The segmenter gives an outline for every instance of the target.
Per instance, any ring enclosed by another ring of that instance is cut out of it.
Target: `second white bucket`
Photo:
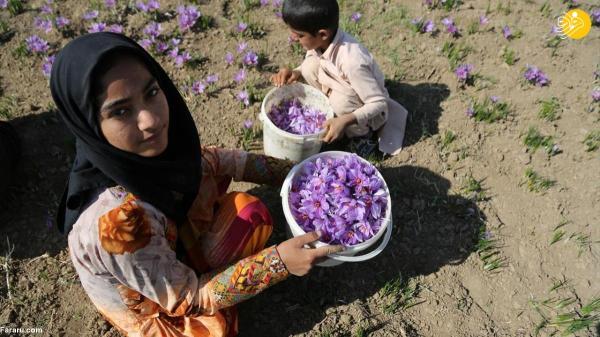
[[[322,138],[324,131],[315,134],[305,135],[298,135],[281,130],[269,119],[268,114],[272,106],[280,104],[282,101],[297,98],[303,105],[313,107],[325,113],[328,119],[333,118],[334,114],[326,96],[321,92],[315,88],[301,83],[295,83],[270,90],[263,100],[259,117],[263,125],[263,141],[265,154],[276,158],[287,159],[297,162],[301,161],[319,152],[322,144]]]

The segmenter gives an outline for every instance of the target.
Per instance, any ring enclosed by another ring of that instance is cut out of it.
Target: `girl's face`
[[[99,112],[98,117],[101,131],[107,141],[113,146],[121,150],[137,154],[144,157],[152,157],[160,155],[168,146],[169,108],[166,97],[155,79],[141,62],[132,57],[123,57],[100,78],[102,91],[98,99]]]

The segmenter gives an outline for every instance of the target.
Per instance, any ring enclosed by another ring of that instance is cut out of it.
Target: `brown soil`
[[[548,315],[551,320],[559,313],[583,306],[600,295],[598,249],[600,237],[600,151],[587,152],[583,141],[588,132],[600,129],[600,106],[591,102],[590,91],[598,85],[593,73],[600,65],[600,30],[596,26],[584,40],[563,40],[555,51],[545,46],[554,17],[567,9],[561,0],[550,0],[550,17],[539,12],[544,0],[510,1],[510,14],[496,7],[506,1],[472,0],[449,12],[442,9],[428,10],[418,1],[343,1],[343,20],[355,11],[362,12],[359,38],[371,50],[386,75],[391,95],[410,111],[406,149],[401,154],[378,164],[392,191],[395,230],[392,241],[384,253],[370,262],[315,269],[309,276],[291,279],[240,305],[240,336],[360,336],[359,326],[366,336],[533,336],[541,318],[531,303],[551,298],[575,298],[574,304]],[[0,108],[9,107],[9,119],[22,139],[24,154],[0,212],[0,319],[0,327],[44,328],[44,336],[119,336],[97,313],[82,289],[68,257],[66,242],[50,221],[73,159],[74,142],[53,108],[48,83],[41,71],[42,58],[34,56],[16,57],[13,51],[34,31],[51,43],[53,53],[69,40],[55,30],[47,35],[32,26],[42,4],[41,0],[26,3],[26,11],[13,18],[2,8],[0,16],[15,34],[4,34],[0,47]],[[248,40],[250,47],[268,58],[262,69],[250,71],[250,77],[263,95],[270,86],[267,78],[281,65],[297,65],[302,57],[292,52],[287,43],[288,32],[271,7],[250,9],[245,15],[239,1],[200,1],[200,11],[214,19],[211,29],[184,35],[184,48],[203,59],[197,67],[175,68],[167,58],[159,59],[179,86],[217,72],[220,78],[216,90],[209,95],[188,97],[203,143],[231,147],[241,147],[241,124],[246,119],[257,120],[260,102],[243,109],[234,96],[242,88],[231,79],[239,67],[225,65],[224,52],[234,52],[240,39],[232,33],[242,15],[265,30],[266,36]],[[442,29],[441,18],[453,16],[463,35],[456,40],[472,47],[464,62],[473,64],[477,73],[494,79],[493,83],[460,88],[441,49],[445,42],[454,40],[442,31],[436,36],[413,33],[406,22],[424,15]],[[512,105],[510,117],[495,123],[476,122],[464,115],[471,98],[481,98],[495,94]],[[277,190],[239,183],[235,187],[258,195],[269,205],[278,226],[271,241],[278,242],[285,238],[284,221]],[[402,302],[382,290],[401,274],[419,289],[413,307],[388,310],[390,302]],[[475,246],[481,225],[497,240],[497,253],[503,262],[500,268],[487,272]],[[530,125],[553,138],[562,152],[549,158],[542,149],[528,151],[522,140]],[[524,182],[527,167],[557,182],[544,193],[530,192]],[[548,74],[552,84],[541,88],[522,83],[525,65],[534,64]],[[81,14],[87,10],[87,1],[65,0],[54,4],[81,29]],[[561,105],[560,118],[551,123],[538,118],[539,100],[557,97]],[[123,17],[127,35],[138,35],[149,19],[137,12]],[[466,26],[485,12],[491,1],[488,28],[468,35]],[[470,175],[481,182],[486,196],[475,201],[464,188]],[[512,67],[503,63],[500,51],[505,45],[516,51],[519,60]],[[502,35],[501,28],[506,24],[524,35],[508,42]],[[600,336],[598,317],[590,328],[579,331],[577,336]],[[161,10],[174,10],[179,2],[163,0]],[[567,286],[550,293],[553,283],[567,278]],[[457,138],[445,147],[442,140],[448,130]],[[554,232],[566,232],[559,242],[550,245]],[[172,31],[176,20],[163,21],[164,31]],[[582,8],[589,12],[594,1],[580,1]],[[551,335],[553,328],[542,328],[540,336]],[[14,105],[5,102],[9,96],[18,99]],[[580,246],[576,235],[588,236]]]

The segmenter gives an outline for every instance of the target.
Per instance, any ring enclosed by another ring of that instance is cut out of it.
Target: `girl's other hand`
[[[315,264],[319,262],[328,255],[340,252],[344,250],[344,247],[340,245],[329,245],[316,248],[304,248],[304,246],[319,239],[320,236],[318,232],[312,232],[287,240],[276,246],[279,254],[289,273],[298,276],[306,275],[312,268]]]

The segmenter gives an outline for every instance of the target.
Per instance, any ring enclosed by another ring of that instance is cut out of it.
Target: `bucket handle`
[[[392,224],[393,222],[390,216],[390,222],[388,223],[387,230],[381,243],[377,248],[370,252],[366,254],[357,256],[345,256],[337,254],[332,254],[328,255],[328,258],[339,261],[346,262],[360,262],[368,260],[373,258],[380,254],[386,247],[390,240],[392,232]]]

